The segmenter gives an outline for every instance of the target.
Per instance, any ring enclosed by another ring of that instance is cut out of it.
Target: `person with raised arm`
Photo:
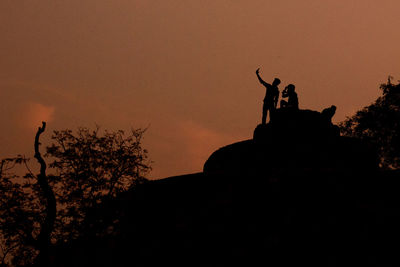
[[[267,115],[269,110],[269,114],[270,122],[277,105],[277,104],[279,96],[279,91],[278,86],[281,82],[279,78],[275,78],[272,84],[267,83],[260,77],[259,72],[260,68],[256,69],[256,74],[259,81],[266,88],[266,92],[265,97],[263,101],[262,124],[266,124]]]

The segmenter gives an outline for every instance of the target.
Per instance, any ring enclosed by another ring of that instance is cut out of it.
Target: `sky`
[[[281,80],[280,90],[290,83],[295,84],[301,109],[321,110],[334,104],[338,108],[333,122],[339,122],[375,100],[380,95],[379,86],[391,74],[397,82],[400,78],[400,15],[400,1],[396,0],[187,0],[74,0],[62,1],[46,0],[30,1],[0,0],[0,7],[0,133],[0,158],[21,154],[33,158],[33,141],[36,130],[43,120],[49,124],[42,140],[43,145],[49,145],[52,131],[82,126],[93,128],[98,125],[107,130],[147,128],[142,145],[148,150],[153,169],[148,178],[155,179],[201,171],[204,163],[210,154],[221,146],[251,138],[255,127],[261,122],[262,102],[266,89],[258,83],[255,72],[258,67],[261,75],[268,83],[278,76]]]

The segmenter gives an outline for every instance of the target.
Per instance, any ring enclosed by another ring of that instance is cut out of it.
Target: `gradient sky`
[[[282,81],[280,89],[290,83],[295,83],[301,109],[320,110],[333,104],[338,108],[334,120],[338,122],[376,99],[380,93],[378,87],[391,75],[400,80],[400,0],[282,0],[278,1],[256,0],[112,0],[44,0],[30,1],[0,0],[0,121],[2,128],[0,135],[0,157],[22,154],[32,157],[34,134],[41,121],[48,121],[48,127],[42,143],[47,144],[52,130],[84,126],[93,127],[97,124],[109,130],[149,127],[145,135],[144,144],[154,162],[151,177],[158,178],[200,171],[206,158],[219,147],[237,141],[251,138],[254,128],[261,120],[261,109],[265,90],[258,82],[254,72],[260,66],[262,78],[269,82],[278,76]]]

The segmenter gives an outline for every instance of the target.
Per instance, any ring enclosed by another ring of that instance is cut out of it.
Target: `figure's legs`
[[[262,124],[266,124],[267,114],[268,110],[266,104],[265,106],[265,102],[263,105],[262,118]]]
[[[274,117],[275,109],[276,108],[271,108],[269,111],[269,121],[270,123],[273,117]]]

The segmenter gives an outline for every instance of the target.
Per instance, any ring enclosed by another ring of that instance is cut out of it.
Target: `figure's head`
[[[292,84],[288,84],[290,85],[286,85],[288,86],[286,87],[288,91],[288,93],[291,93],[295,91],[295,86]]]
[[[277,86],[281,83],[280,79],[276,78],[275,78],[272,84],[273,86]]]

